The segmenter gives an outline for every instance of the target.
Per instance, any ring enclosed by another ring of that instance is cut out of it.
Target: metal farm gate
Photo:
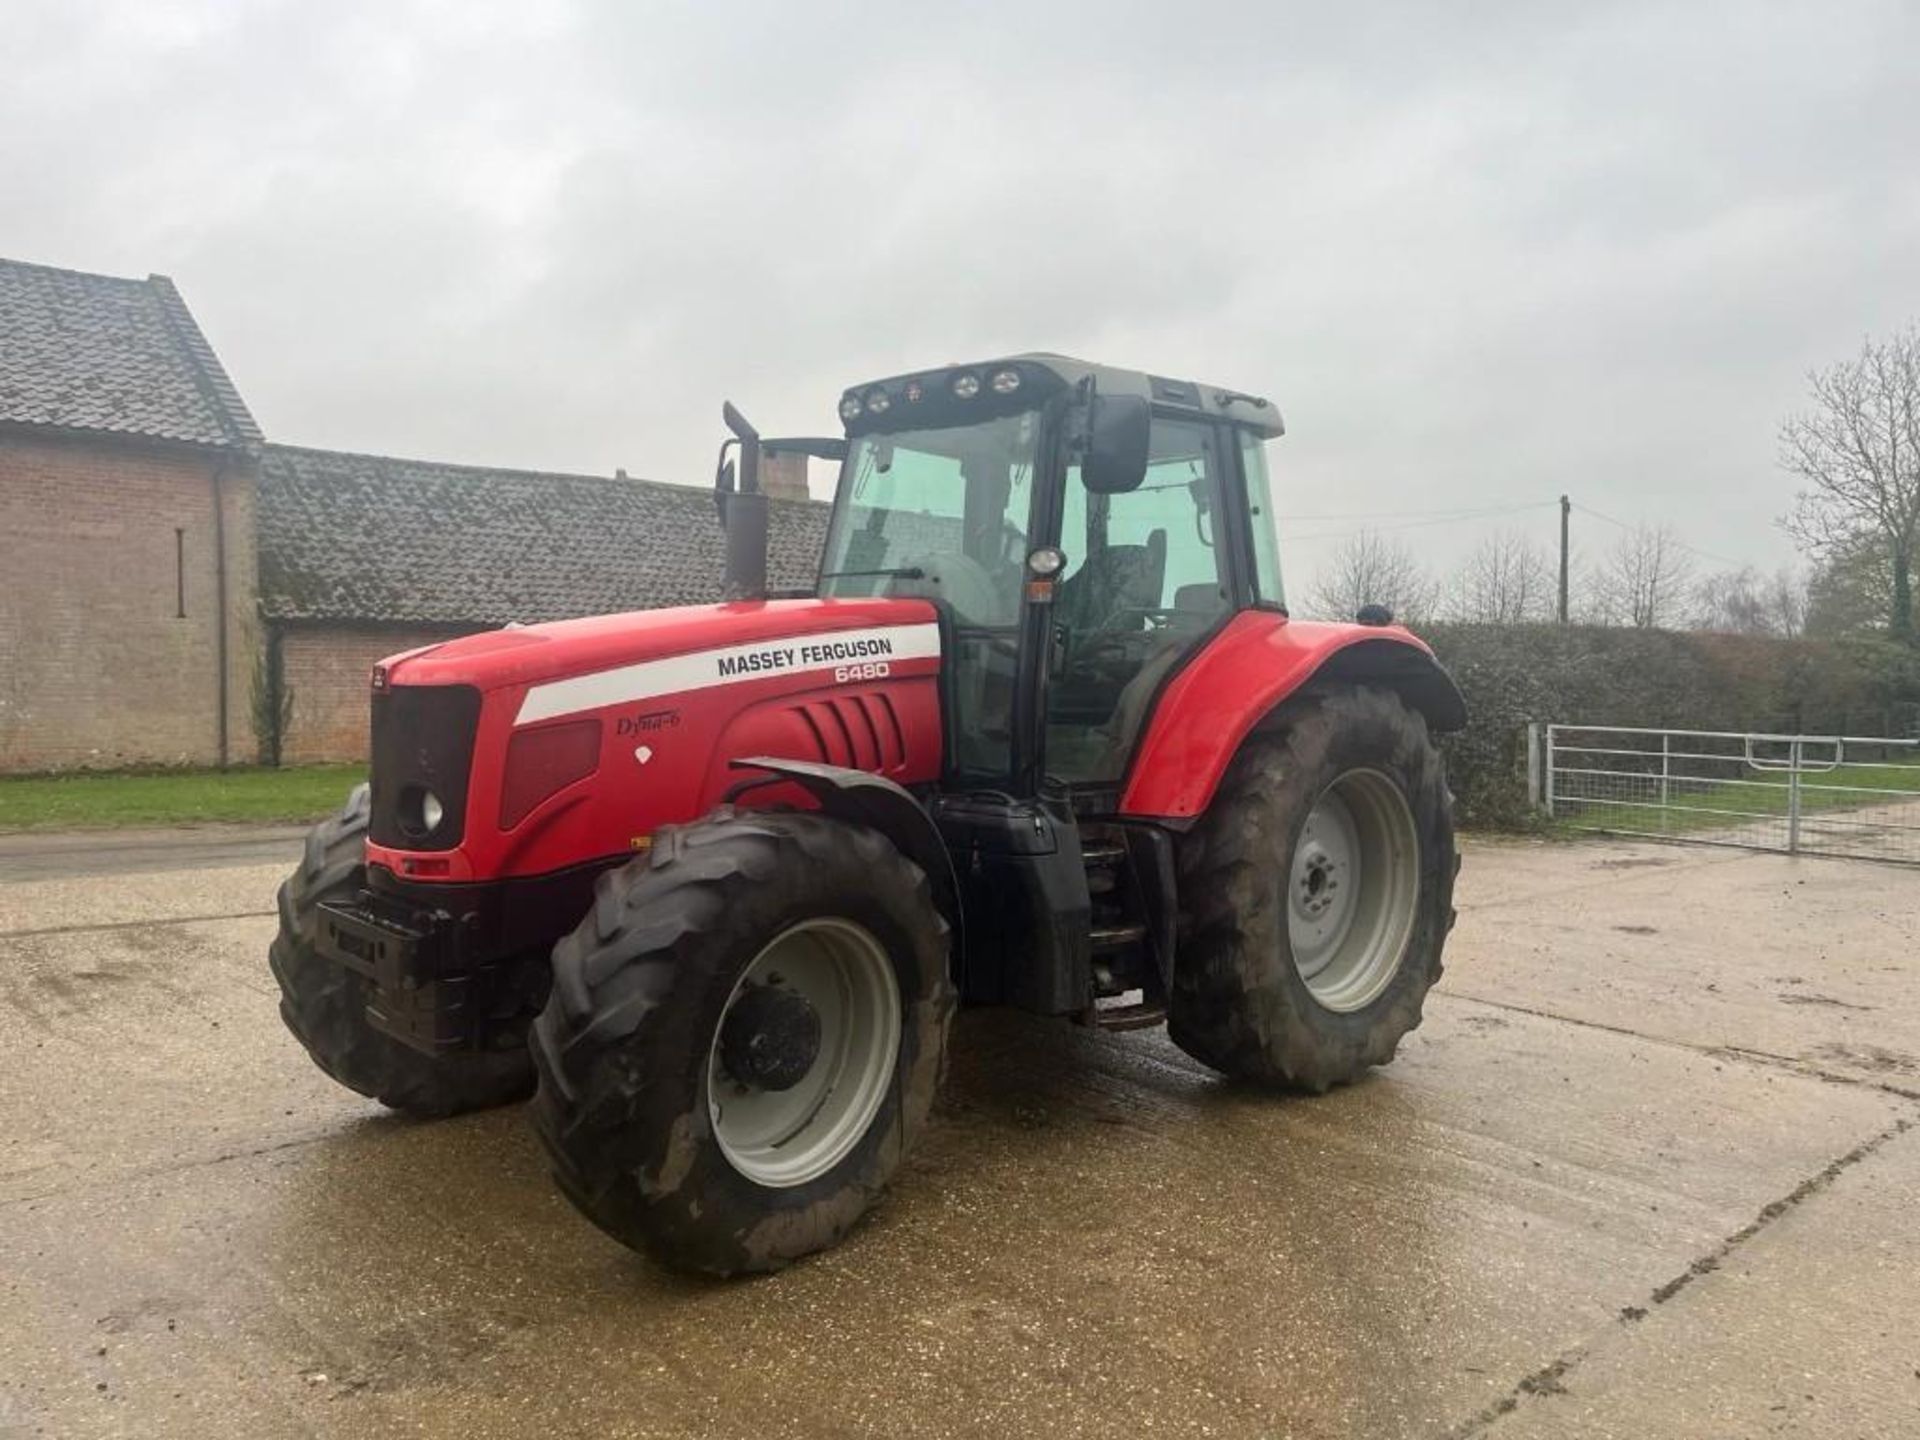
[[[1551,817],[1570,828],[1628,836],[1920,864],[1920,740],[1675,730],[1622,727],[1549,725],[1536,728],[1529,756],[1535,791]]]

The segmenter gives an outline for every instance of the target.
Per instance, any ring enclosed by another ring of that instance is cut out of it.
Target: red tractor
[[[724,602],[505,629],[393,656],[372,671],[371,782],[315,831],[285,887],[271,957],[286,1022],[322,1068],[348,1087],[412,1114],[442,1115],[525,1097],[565,1194],[612,1237],[681,1266],[718,1275],[770,1269],[837,1241],[874,1200],[927,1120],[957,1003],[1007,1005],[1112,1029],[1166,1022],[1173,1042],[1211,1068],[1250,1082],[1320,1092],[1391,1058],[1439,973],[1456,867],[1449,794],[1432,734],[1464,724],[1462,696],[1423,644],[1376,610],[1350,625],[1291,621],[1283,604],[1264,443],[1283,429],[1270,403],[1245,393],[1046,355],[1027,355],[865,383],[840,400],[845,439],[762,440],[731,406],[716,489],[728,538]],[[802,595],[768,594],[763,450],[838,460],[839,480],[817,585]]]

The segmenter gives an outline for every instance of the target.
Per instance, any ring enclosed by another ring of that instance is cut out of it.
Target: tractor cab
[[[1032,793],[1052,782],[1092,802],[1116,795],[1157,690],[1206,638],[1240,610],[1284,608],[1262,443],[1283,427],[1269,402],[1239,393],[1045,354],[883,379],[850,389],[839,403],[848,441],[818,583],[821,596],[919,596],[939,603],[950,627],[952,768],[956,782]]]

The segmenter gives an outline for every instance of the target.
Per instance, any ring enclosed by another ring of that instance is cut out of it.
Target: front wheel
[[[562,1189],[585,1215],[613,1237],[677,1267],[718,1275],[773,1269],[839,1240],[880,1193],[928,1114],[941,1071],[955,993],[947,974],[948,932],[923,873],[877,832],[810,813],[722,812],[695,824],[661,830],[650,855],[602,878],[592,910],[554,952],[554,989],[533,1034],[540,1081],[533,1114]]]
[[[1361,688],[1316,694],[1296,703],[1278,732],[1249,739],[1229,769],[1207,814],[1181,841],[1178,854],[1184,920],[1170,1002],[1169,1034],[1187,1053],[1232,1076],[1318,1093],[1391,1059],[1401,1038],[1419,1023],[1425,994],[1441,973],[1442,949],[1452,922],[1452,887],[1457,866],[1450,801],[1441,760],[1421,717],[1389,692]]]

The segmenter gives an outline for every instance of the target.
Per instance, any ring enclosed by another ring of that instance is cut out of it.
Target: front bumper
[[[323,956],[365,977],[373,985],[366,1014],[371,1026],[428,1055],[487,1048],[485,1019],[500,987],[499,965],[488,966],[462,954],[460,923],[445,911],[409,913],[364,890],[355,901],[322,902],[318,907],[316,944]]]
[[[528,1025],[544,1004],[550,983],[550,950],[590,908],[597,875],[627,857],[614,856],[545,876],[462,883],[422,883],[405,880],[380,863],[369,866],[366,886],[351,896],[321,903],[316,909],[315,944],[322,956],[370,982],[366,1017],[376,1029],[428,1055],[508,1049],[525,1043]]]

